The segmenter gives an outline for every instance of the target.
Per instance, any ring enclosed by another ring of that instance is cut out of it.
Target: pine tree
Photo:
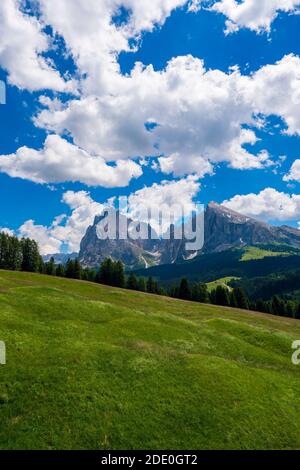
[[[65,277],[70,279],[74,278],[74,261],[70,259],[69,258],[66,264],[65,275]]]
[[[81,279],[81,266],[78,258],[75,258],[73,266],[74,266],[73,277],[74,279],[79,280]]]
[[[229,291],[227,287],[218,286],[216,289],[215,297],[217,306],[218,305],[225,306],[229,306],[230,304]]]
[[[52,256],[47,264],[46,262],[45,268],[46,274],[51,276],[55,275],[55,261],[53,257]]]
[[[198,302],[203,303],[209,303],[209,295],[207,285],[202,283],[197,283],[199,284],[194,284],[192,291],[192,299]]]
[[[61,264],[59,264],[56,268],[56,276],[59,277],[64,277],[65,275],[65,267]]]
[[[269,313],[267,311],[267,307],[266,302],[262,299],[258,299],[256,302],[255,310],[259,312],[265,313]]]
[[[230,306],[233,308],[237,308],[238,306],[238,302],[235,295],[235,291],[233,288],[230,292],[229,296],[230,302]]]
[[[105,285],[112,285],[113,283],[113,263],[111,259],[107,257],[102,263],[100,267],[98,279],[98,282]]]
[[[22,271],[31,272],[38,272],[39,262],[39,252],[37,243],[33,240],[29,239],[24,239],[24,237],[21,241],[22,253],[22,263],[21,267]]]
[[[285,305],[283,301],[277,296],[274,296],[272,299],[271,305],[272,311],[273,314],[279,316],[285,316],[286,312],[285,309]]]
[[[289,301],[286,304],[285,313],[286,311],[286,316],[290,318],[294,318],[296,313],[295,307],[293,302]]]
[[[136,277],[134,273],[132,272],[131,272],[127,280],[127,289],[134,290],[138,290],[138,282]]]
[[[242,309],[249,310],[249,300],[244,290],[240,287],[237,287],[233,289],[237,304],[238,309],[239,308]]]
[[[38,267],[38,272],[41,274],[45,274],[46,268],[45,269],[45,264],[43,259],[42,256],[39,256]]]
[[[178,298],[179,296],[179,290],[178,286],[172,286],[169,291],[168,295],[173,298]]]
[[[138,290],[142,292],[146,292],[146,282],[144,278],[139,278],[138,281]]]
[[[97,282],[97,273],[95,269],[88,269],[88,268],[84,271],[86,271],[86,279],[90,282]]]
[[[156,293],[155,284],[155,282],[152,277],[149,277],[147,281],[147,292],[150,293]]]
[[[179,298],[185,300],[191,300],[192,296],[192,293],[187,279],[185,278],[184,277],[181,281],[178,294],[179,294]]]
[[[114,286],[121,288],[124,288],[126,283],[125,276],[124,266],[122,262],[121,261],[117,261],[113,266],[113,282]]]

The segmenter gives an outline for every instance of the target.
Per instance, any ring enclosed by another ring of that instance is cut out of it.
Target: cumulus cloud
[[[258,154],[254,146],[258,140],[255,129],[262,127],[260,116],[277,115],[285,122],[288,135],[300,134],[299,92],[300,58],[290,55],[275,64],[263,67],[251,76],[243,75],[235,68],[226,73],[219,70],[207,70],[202,60],[189,56],[172,58],[163,70],[157,71],[152,67],[137,63],[129,75],[121,74],[118,58],[119,52],[132,50],[136,47],[143,31],[152,31],[156,25],[162,25],[175,8],[189,5],[189,11],[195,11],[207,2],[180,0],[154,0],[150,2],[135,0],[90,0],[87,7],[87,0],[36,0],[39,10],[39,17],[25,13],[19,0],[5,0],[1,3],[0,30],[9,37],[0,46],[0,64],[13,57],[13,64],[6,64],[10,79],[14,83],[32,90],[46,87],[65,92],[67,85],[56,69],[42,55],[51,48],[51,39],[45,32],[44,25],[51,25],[53,31],[64,39],[67,51],[72,57],[77,67],[79,98],[67,101],[42,97],[40,101],[44,108],[35,119],[35,125],[58,135],[50,135],[41,150],[22,147],[15,154],[0,156],[0,171],[41,183],[56,183],[66,181],[79,181],[88,185],[98,185],[107,187],[128,185],[132,178],[142,175],[141,166],[135,161],[139,157],[154,157],[154,165],[164,173],[177,176],[213,174],[215,166],[220,162],[225,162],[232,168],[243,170],[264,168],[272,164],[271,158],[265,149]],[[268,6],[271,2],[248,0],[241,2],[222,0],[217,2],[209,2],[215,10],[226,14],[231,21],[242,22],[251,27],[250,17],[255,16],[258,29],[262,23],[261,17],[274,17],[279,10],[292,11],[296,4],[293,0],[274,1],[272,9]],[[73,144],[64,139],[65,134],[72,138]]]
[[[162,25],[173,10],[186,4],[188,0],[154,0],[150,1],[134,0],[88,0],[79,0],[75,2],[71,0],[38,0],[43,20],[52,26],[56,32],[64,38],[67,48],[71,53],[81,74],[85,74],[85,79],[81,84],[86,93],[91,94],[100,89],[108,92],[118,84],[120,67],[117,60],[119,52],[134,50],[135,44],[139,39],[141,32],[150,31],[157,25]],[[123,12],[122,7],[127,13],[126,20],[120,18],[119,23],[113,20],[118,18]]]
[[[101,157],[93,156],[75,146],[58,136],[51,135],[47,137],[43,150],[37,150],[26,147],[19,148],[15,154],[0,156],[0,171],[13,177],[17,177],[29,180],[38,183],[58,183],[67,181],[74,182],[81,182],[91,186],[116,187],[127,186],[129,182],[132,178],[139,177],[142,173],[141,167],[136,163],[132,161],[117,161],[114,166],[108,166]]]
[[[15,235],[13,230],[10,229],[5,227],[0,227],[0,233],[3,233],[11,236]]]
[[[284,12],[295,13],[299,11],[300,1],[298,0],[244,0],[240,1],[232,0],[221,0],[215,2],[211,8],[214,11],[224,14],[228,19],[226,23],[226,34],[235,32],[241,28],[247,28],[256,32],[269,31],[272,23],[280,12]]]
[[[288,182],[289,181],[295,181],[300,182],[300,160],[298,159],[296,160],[295,160],[288,174],[284,176],[283,180]]]
[[[68,191],[63,194],[62,202],[67,205],[71,215],[62,214],[56,217],[49,226],[38,225],[35,221],[31,220],[26,221],[17,231],[18,235],[22,237],[29,237],[36,240],[39,245],[42,255],[58,253],[65,249],[69,252],[75,252],[79,251],[80,243],[88,227],[93,224],[95,217],[101,214],[106,206],[114,203],[110,200],[104,204],[94,201],[88,191]],[[171,207],[177,204],[183,205],[187,211],[192,211],[195,206],[195,199],[200,189],[200,183],[191,177],[177,181],[164,181],[159,184],[154,183],[151,187],[146,187],[131,194],[128,199],[128,212],[131,217],[138,218],[143,208],[155,209],[160,208],[164,205]]]
[[[19,228],[18,232],[19,236],[32,238],[38,242],[41,254],[45,255],[59,253],[64,247],[70,252],[78,252],[80,243],[89,225],[93,223],[95,216],[99,215],[103,210],[103,206],[93,200],[88,192],[83,191],[77,192],[69,191],[63,194],[62,202],[66,204],[71,210],[71,216],[63,214],[55,218],[49,227],[37,224],[32,220],[28,220]]]
[[[273,188],[267,188],[257,194],[237,195],[231,199],[223,202],[224,206],[250,217],[258,218],[267,221],[294,221],[300,219],[300,195],[294,194],[288,194],[278,191]]]
[[[18,232],[20,237],[30,238],[35,240],[38,244],[42,255],[58,253],[60,251],[62,243],[59,239],[55,238],[52,233],[53,231],[53,226],[47,227],[40,225],[35,224],[34,220],[28,220],[20,227]]]
[[[260,105],[260,100],[266,91],[262,85],[263,80],[260,75],[244,76],[237,70],[226,73],[216,70],[206,70],[203,61],[191,56],[173,58],[162,71],[155,71],[152,66],[145,67],[141,64],[137,64],[129,76],[122,76],[114,94],[83,97],[79,100],[73,100],[63,107],[44,109],[36,119],[36,125],[61,134],[69,132],[74,140],[75,144],[89,152],[99,154],[108,161],[146,156],[158,157],[161,171],[177,175],[196,174],[200,177],[213,172],[213,164],[224,161],[234,168],[242,169],[263,168],[271,163],[266,151],[258,155],[248,149],[258,141],[255,132],[244,125],[261,125],[253,116],[259,112],[264,113],[264,107]],[[289,60],[285,59],[276,65],[275,75],[281,74]],[[266,108],[271,109],[271,103],[266,101]],[[284,117],[289,118],[287,108]],[[294,67],[300,68],[299,64],[295,62]],[[278,90],[274,86],[274,97]]]
[[[200,184],[195,177],[190,177],[175,181],[163,181],[159,184],[155,183],[152,186],[143,188],[130,195],[128,199],[128,210],[131,217],[136,220],[141,220],[144,213],[146,216],[145,222],[148,221],[147,213],[152,214],[151,225],[159,233],[160,222],[158,218],[159,211],[164,207],[167,211],[170,210],[174,211],[175,221],[182,217],[183,211],[187,217],[195,208],[196,198],[200,190]],[[170,221],[162,221],[162,232],[168,229]]]
[[[129,76],[119,76],[118,86],[113,95],[109,94],[94,95],[71,101],[65,106],[59,105],[47,107],[40,113],[36,120],[38,126],[60,133],[69,132],[77,145],[91,153],[97,153],[110,162],[115,159],[132,158],[150,155],[158,157],[161,170],[165,173],[179,175],[194,173],[200,177],[212,173],[214,164],[223,161],[233,168],[240,169],[264,168],[272,163],[266,151],[259,153],[251,152],[251,148],[257,141],[255,127],[261,128],[262,124],[259,116],[278,115],[286,123],[288,135],[300,134],[300,115],[299,111],[300,93],[300,58],[289,54],[273,65],[264,66],[251,76],[242,75],[237,68],[227,73],[216,70],[206,70],[203,61],[191,56],[178,57],[171,60],[163,71],[155,71],[152,66],[145,67],[141,64],[137,64]]]
[[[71,81],[65,81],[54,67],[43,55],[50,48],[49,37],[43,32],[41,23],[33,16],[23,12],[21,8],[23,2],[19,0],[1,0],[0,5],[0,65],[7,70],[10,83],[21,88],[25,88],[30,91],[46,89],[50,89],[58,91],[72,91],[73,85]]]

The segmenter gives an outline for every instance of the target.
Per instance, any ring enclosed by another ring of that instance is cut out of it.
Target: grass
[[[207,287],[209,292],[211,292],[217,288],[219,286],[226,287],[230,290],[232,290],[228,284],[232,281],[236,280],[240,280],[240,278],[236,277],[226,277],[219,279],[209,283],[207,283]]]
[[[110,288],[87,283],[30,274],[0,271],[0,339],[7,343],[7,365],[0,367],[0,449],[300,449],[300,368],[291,364],[291,342],[300,338],[300,323],[294,320],[192,303]]]
[[[257,247],[253,246],[249,246],[244,249],[244,253],[241,259],[241,261],[246,261],[257,260],[262,259],[268,257],[273,257],[289,255],[289,253],[287,252],[282,252],[264,249]]]

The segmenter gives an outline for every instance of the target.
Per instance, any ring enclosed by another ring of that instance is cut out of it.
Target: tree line
[[[26,238],[18,239],[18,238],[4,233],[0,233],[0,269],[15,270],[20,270],[30,272],[39,272],[43,263],[43,261],[40,255],[37,243],[33,240]]]
[[[207,285],[204,283],[196,283],[190,284],[186,278],[182,279],[179,284],[168,289],[161,287],[155,279],[151,277],[147,278],[137,277],[133,271],[126,275],[124,265],[119,261],[113,261],[109,258],[103,261],[98,269],[82,268],[78,259],[68,261],[65,267],[62,265],[55,266],[53,257],[48,263],[45,263],[45,274],[47,274],[76,279],[80,279],[115,287],[161,295],[184,300],[255,311],[300,319],[300,306],[299,302],[291,301],[275,296],[269,301],[262,300],[252,301],[243,288],[238,286],[231,288],[224,286],[218,286],[209,292]]]
[[[188,280],[183,278],[178,285],[167,289],[158,285],[157,281],[153,278],[137,278],[134,272],[126,274],[123,264],[119,261],[114,261],[108,258],[103,261],[98,269],[82,267],[78,259],[69,259],[66,264],[56,264],[53,256],[48,262],[44,262],[39,252],[38,244],[33,240],[26,238],[19,239],[4,233],[0,233],[0,269],[34,272],[48,275],[88,281],[110,286],[160,295],[168,296],[179,299],[255,311],[300,319],[300,303],[274,295],[270,300],[259,299],[253,302],[242,287],[229,288],[225,286],[218,286],[210,292],[205,283],[196,283],[190,284]]]

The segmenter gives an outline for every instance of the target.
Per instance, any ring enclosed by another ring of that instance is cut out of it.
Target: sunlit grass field
[[[300,337],[300,321],[192,303],[86,283],[31,274],[0,271],[0,339],[6,342],[7,364],[0,367],[0,449],[300,449],[300,368],[291,364],[291,343]]]

